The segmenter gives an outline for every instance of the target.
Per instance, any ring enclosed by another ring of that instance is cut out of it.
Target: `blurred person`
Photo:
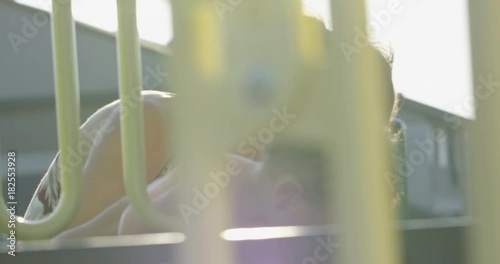
[[[236,162],[241,169],[237,174],[232,176],[227,189],[233,196],[234,227],[242,227],[289,225],[314,225],[324,223],[324,191],[320,190],[323,182],[324,172],[323,157],[318,149],[313,149],[296,145],[286,146],[272,145],[267,148],[264,161],[258,161],[232,154],[226,156],[227,162]],[[89,152],[82,155],[84,188],[81,206],[75,218],[67,229],[56,237],[60,238],[147,233],[154,232],[148,227],[143,225],[139,218],[128,204],[123,183],[120,137],[120,121],[119,100],[100,109],[81,126],[82,140],[87,140],[91,146]],[[179,174],[172,160],[168,113],[169,100],[175,100],[173,95],[160,92],[144,91],[142,95],[144,114],[145,139],[148,191],[151,199],[158,209],[186,223],[192,215],[181,210],[176,199]],[[60,182],[58,158],[57,155],[36,191],[25,215],[26,220],[40,219],[51,213],[55,208],[60,196]],[[384,55],[379,53],[379,65],[383,70],[386,81],[386,91],[390,102],[394,102],[394,93],[391,77],[391,68]],[[386,112],[387,120],[395,113],[393,104],[387,106]]]

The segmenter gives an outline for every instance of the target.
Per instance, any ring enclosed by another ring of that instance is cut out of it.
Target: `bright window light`
[[[140,0],[137,7],[138,19],[138,28],[141,39],[162,45],[166,45],[172,38],[171,14],[170,2],[166,0]],[[73,0],[73,14],[76,21],[88,25],[113,33],[117,31],[117,19],[116,0]],[[51,11],[51,0],[16,0],[16,2],[22,4],[47,11]]]
[[[472,83],[467,11],[466,0],[444,0],[440,1],[428,0],[413,1],[409,0],[366,0],[369,26],[372,31],[372,41],[392,44],[396,57],[393,77],[396,90],[411,99],[463,116],[473,117],[473,110],[466,106],[467,99],[472,93]],[[138,25],[140,37],[144,40],[165,46],[173,37],[170,0],[138,0]],[[73,0],[74,4],[73,13],[77,21],[111,32],[117,32],[116,0]],[[302,0],[304,12],[323,19],[329,28],[331,27],[329,0]],[[51,0],[16,0],[17,2],[45,10],[50,10]],[[441,15],[446,13],[446,19]]]

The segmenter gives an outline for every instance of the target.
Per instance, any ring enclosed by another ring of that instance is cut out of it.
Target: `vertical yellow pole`
[[[233,263],[232,253],[228,244],[219,238],[219,233],[229,226],[229,200],[225,189],[221,187],[217,192],[215,197],[210,198],[205,206],[197,208],[194,204],[194,187],[203,190],[206,185],[212,183],[208,173],[224,170],[225,162],[222,157],[226,147],[223,143],[225,134],[214,133],[222,126],[220,108],[213,95],[217,94],[221,95],[218,99],[222,105],[226,98],[219,93],[225,89],[219,80],[224,72],[221,22],[217,16],[211,1],[206,0],[172,1],[174,28],[174,42],[172,48],[175,55],[172,59],[172,66],[173,89],[176,94],[172,110],[173,130],[176,154],[179,159],[180,172],[182,176],[180,204],[196,209],[198,213],[184,218],[185,232],[188,239],[177,257],[179,263],[217,263],[226,264]]]
[[[80,140],[80,134],[79,130],[80,122],[79,85],[78,75],[76,47],[75,24],[72,16],[71,1],[67,0],[53,0],[53,9],[52,32],[55,80],[56,90],[56,101],[58,132],[58,142],[60,150],[60,167],[62,178],[62,183],[61,188],[62,192],[59,210],[61,214],[53,217],[61,217],[61,221],[69,224],[78,211],[83,189],[83,181],[82,174],[83,162],[81,157],[78,158],[76,163],[71,156],[71,152],[81,155],[78,149],[78,144]],[[68,199],[67,204],[65,199]]]
[[[390,208],[390,196],[384,177],[389,167],[387,142],[382,125],[388,121],[383,119],[383,106],[387,104],[382,83],[382,74],[376,66],[375,58],[376,54],[369,49],[368,44],[356,46],[362,53],[352,55],[350,60],[346,59],[341,48],[345,44],[356,45],[360,37],[358,32],[365,32],[366,18],[364,0],[331,0],[332,18],[334,26],[333,38],[336,40],[333,47],[335,54],[333,81],[335,94],[332,99],[338,108],[334,131],[336,139],[335,150],[336,163],[334,163],[337,181],[331,181],[333,190],[338,193],[338,207],[331,215],[337,219],[345,232],[342,238],[343,248],[339,253],[340,264],[393,264],[400,263],[394,212]]]
[[[82,193],[82,175],[83,159],[78,148],[80,119],[79,106],[79,90],[74,22],[72,15],[70,0],[53,0],[52,19],[52,40],[55,81],[58,141],[60,150],[59,167],[62,177],[61,188],[62,192],[60,201],[54,212],[46,218],[38,221],[26,222],[21,218],[17,217],[17,239],[39,239],[48,238],[58,233],[69,225],[79,209]],[[0,181],[0,220],[2,233],[7,226],[4,222],[8,217],[2,195]]]
[[[274,107],[291,107],[290,103],[297,98],[297,94],[301,88],[301,80],[302,74],[299,59],[302,51],[309,50],[299,42],[303,38],[297,38],[301,12],[301,5],[299,0],[277,0],[273,1],[255,0],[252,1],[243,1],[231,11],[224,14],[225,41],[228,67],[225,79],[231,88],[227,93],[228,99],[228,114],[239,115],[242,121],[235,128],[234,135],[245,138],[249,135],[250,131],[266,126],[270,119],[269,114]],[[233,109],[239,109],[236,113]]]
[[[138,34],[136,12],[136,0],[117,0],[118,20],[118,32],[117,36],[118,58],[121,107],[121,138],[124,181],[127,194],[131,205],[135,211],[148,226],[159,232],[171,231],[176,225],[175,219],[164,214],[157,210],[150,201],[147,192],[145,146],[143,112],[141,91],[142,87],[141,59],[139,38]]]
[[[176,94],[173,127],[181,165],[184,169],[183,179],[188,182],[209,186],[209,173],[224,170],[226,161],[220,159],[224,152],[234,151],[237,146],[257,129],[267,127],[275,105],[284,106],[298,88],[297,81],[297,46],[293,20],[297,18],[298,1],[294,1],[292,6],[288,0],[270,1],[257,0],[251,1],[228,1],[222,9],[215,2],[210,0],[172,1],[173,16],[174,20],[173,67],[172,77]],[[231,215],[228,194],[222,189],[220,194],[187,223],[188,239],[181,256],[183,263],[232,263],[231,247],[220,239],[219,234],[228,227]],[[185,184],[183,192],[187,196],[183,199],[192,206],[193,185]]]
[[[474,92],[476,100],[476,121],[471,124],[470,131],[471,168],[472,200],[472,211],[474,219],[474,225],[471,230],[471,256],[470,263],[484,264],[489,263],[497,263],[500,259],[500,193],[498,189],[500,185],[500,163],[498,159],[500,148],[500,141],[498,137],[500,133],[500,94],[497,90],[500,86],[500,36],[499,32],[500,26],[500,2],[496,0],[475,0],[469,2],[470,25],[472,45]]]

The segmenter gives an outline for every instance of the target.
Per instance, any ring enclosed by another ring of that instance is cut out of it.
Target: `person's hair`
[[[328,160],[319,146],[315,147],[306,144],[294,143],[287,144],[274,142],[267,146],[264,161],[264,167],[270,177],[277,177],[288,174],[293,176],[303,185],[305,197],[321,208],[326,210],[327,202],[325,185],[327,182],[326,180]],[[373,44],[366,48],[370,52],[376,52],[376,59],[377,65],[382,71],[385,90],[385,95],[389,103],[386,107],[386,124],[381,124],[381,128],[386,127],[388,132],[388,139],[387,144],[391,158],[396,156],[392,153],[397,142],[398,130],[390,130],[390,125],[395,118],[399,109],[398,98],[395,94],[392,79],[392,68],[393,56],[392,49],[377,44]],[[399,195],[398,186],[389,186],[389,189],[393,191],[395,200],[399,200]],[[391,168],[392,172],[396,171],[396,165],[397,159],[391,160]],[[389,184],[394,184],[400,181],[396,180],[391,180]],[[380,180],[385,181],[386,175],[381,175]],[[322,21],[318,20],[321,23],[324,25]],[[397,173],[390,174],[397,175]]]
[[[396,95],[392,80],[392,68],[394,60],[394,53],[392,48],[390,45],[379,43],[370,43],[369,45],[360,47],[358,49],[360,53],[352,54],[352,56],[364,56],[368,53],[375,54],[375,59],[376,67],[380,68],[383,76],[382,80],[383,82],[382,86],[385,88],[384,92],[386,100],[389,104],[385,106],[384,112],[385,116],[388,120],[393,121],[397,114],[398,110],[398,101],[399,95]],[[335,60],[341,60],[345,59],[341,50],[341,46],[337,39],[330,37],[336,33],[328,30],[324,22],[318,14],[308,13],[303,16],[310,24],[322,29],[324,30],[324,40],[327,46],[334,49]],[[363,76],[358,77],[363,79]]]
[[[391,123],[396,117],[399,109],[398,96],[395,91],[392,79],[392,69],[394,58],[394,54],[392,49],[390,46],[384,45],[377,43],[373,43],[367,48],[376,53],[376,59],[377,67],[381,67],[379,68],[382,69],[383,83],[384,90],[387,101],[389,103],[385,108],[387,120]]]
[[[304,196],[320,208],[325,209],[328,204],[325,202],[327,197],[325,187],[327,183],[326,178],[328,174],[328,164],[329,160],[320,146],[316,146],[304,143],[290,142],[288,143],[276,141],[268,145],[264,157],[264,169],[270,177],[280,177],[280,175],[290,175],[296,179],[303,185],[304,191]],[[395,118],[399,108],[398,98],[395,93],[392,78],[392,73],[393,53],[391,48],[378,44],[372,44],[365,48],[358,56],[364,56],[368,52],[373,52],[376,56],[376,67],[380,67],[383,77],[384,84],[382,84],[385,89],[381,92],[388,96],[387,100],[388,104],[385,109],[386,124],[381,124],[381,129],[385,127],[388,132],[387,146],[391,155],[397,140],[397,131],[392,129],[390,125]],[[323,28],[328,32],[322,20],[315,17],[308,17],[314,23]],[[390,166],[395,169],[396,159],[392,159]],[[393,186],[388,187],[396,194],[397,187]],[[384,182],[386,175],[381,175],[380,180]],[[387,181],[391,184],[398,181]],[[396,175],[396,173],[390,173]]]

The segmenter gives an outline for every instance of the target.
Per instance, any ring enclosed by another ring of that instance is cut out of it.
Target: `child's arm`
[[[92,219],[106,208],[125,195],[123,180],[122,168],[120,134],[120,121],[119,102],[117,101],[95,112],[81,128],[82,140],[87,142],[91,147],[89,153],[80,153],[85,166],[83,170],[84,188],[81,206],[79,211],[69,228],[78,226]],[[166,147],[165,114],[164,105],[170,96],[163,93],[150,92],[143,94],[143,101],[146,144],[147,176],[148,182],[152,181],[163,167],[168,158]],[[26,214],[28,220],[41,218],[50,213],[58,202],[60,190],[57,166],[53,161],[52,167],[42,180],[31,202]]]
[[[128,205],[127,197],[124,197],[100,213],[95,217],[91,220],[79,226],[72,229],[67,230],[54,237],[56,239],[81,238],[89,237],[108,236],[116,236],[118,231],[119,221],[120,223],[120,217],[125,209]]]
[[[173,229],[168,231],[176,232],[180,231],[181,225],[188,224],[183,217],[179,207],[178,192],[179,191],[177,183],[182,176],[179,170],[173,169],[175,170],[170,171],[166,177],[160,179],[156,182],[152,184],[148,190],[152,202],[158,210],[168,215],[172,219],[172,223],[168,223]],[[119,227],[118,232],[119,235],[127,235],[153,233],[154,231],[142,222],[139,216],[135,213],[133,209],[129,206],[123,213]],[[249,177],[250,173],[257,169],[260,164],[261,163],[253,161],[241,156],[232,154],[226,154],[226,164],[234,163],[241,168],[238,174],[229,176],[228,179],[228,184],[225,188],[229,189],[232,186],[240,184],[239,178],[244,177]],[[180,229],[175,229],[176,226]]]
[[[55,239],[78,238],[104,236],[113,236],[118,235],[118,230],[121,218],[125,210],[133,210],[129,206],[127,197],[123,197],[100,213],[91,220],[77,227],[68,230],[54,237]],[[148,193],[151,199],[157,198],[163,194],[166,189],[171,189],[174,185],[174,181],[171,176],[174,170],[169,170],[167,175],[156,180],[148,186]]]

